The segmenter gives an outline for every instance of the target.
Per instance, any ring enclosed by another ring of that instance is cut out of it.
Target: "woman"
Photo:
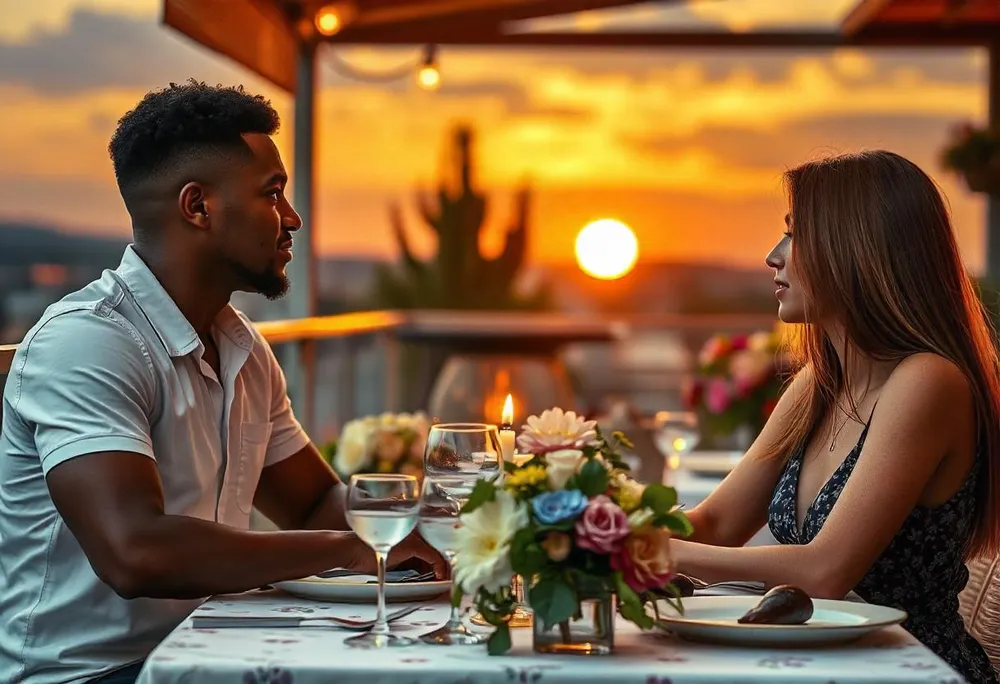
[[[992,330],[961,260],[943,200],[932,180],[911,162],[891,152],[873,151],[810,162],[785,174],[790,204],[786,233],[765,261],[774,270],[779,319],[801,325],[803,364],[747,455],[711,496],[689,513],[696,534],[672,543],[679,571],[709,581],[738,578],[798,586],[815,598],[842,598],[852,589],[868,602],[902,608],[910,617],[903,626],[972,682],[997,681],[984,650],[964,628],[956,598],[969,578],[963,560],[982,554],[997,554],[1000,537],[1000,380]],[[766,523],[780,546],[742,547]]]

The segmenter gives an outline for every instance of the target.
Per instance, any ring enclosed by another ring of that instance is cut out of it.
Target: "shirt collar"
[[[200,348],[202,344],[197,332],[137,252],[131,244],[126,248],[116,273],[124,283],[140,309],[162,341],[170,357],[185,356]],[[253,343],[253,336],[246,321],[227,303],[216,319],[215,326],[240,347],[249,350]]]

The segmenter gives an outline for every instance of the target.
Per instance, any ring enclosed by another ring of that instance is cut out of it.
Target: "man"
[[[192,82],[149,94],[120,121],[109,147],[120,191],[132,220],[134,241],[115,270],[50,307],[20,345],[5,387],[0,469],[0,681],[32,684],[133,681],[148,653],[208,595],[242,591],[344,565],[370,571],[375,554],[346,529],[343,486],[321,458],[292,413],[283,374],[265,340],[228,302],[234,290],[280,297],[288,287],[285,271],[300,218],[285,197],[287,174],[271,137],[280,123],[268,101],[243,91]],[[394,562],[416,556],[437,564],[441,560],[413,536],[394,555]],[[283,528],[277,532],[248,531],[251,508],[256,507]]]

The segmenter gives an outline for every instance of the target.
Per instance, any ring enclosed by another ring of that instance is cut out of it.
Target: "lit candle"
[[[515,432],[512,426],[513,422],[513,407],[512,396],[508,393],[502,410],[501,421],[501,427],[499,431],[502,454],[504,461],[512,461],[515,450]]]

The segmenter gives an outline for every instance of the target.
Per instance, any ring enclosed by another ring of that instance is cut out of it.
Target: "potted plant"
[[[680,593],[672,583],[675,573],[668,543],[672,535],[688,536],[693,528],[678,507],[676,490],[660,484],[643,485],[629,478],[617,448],[631,446],[625,436],[617,432],[607,440],[594,422],[554,407],[528,419],[517,441],[519,455],[506,465],[503,481],[479,481],[461,513],[460,541],[455,559],[455,606],[468,594],[485,620],[496,628],[488,643],[489,654],[504,654],[511,646],[508,623],[518,601],[510,589],[513,574],[525,579],[528,602],[534,613],[533,642],[536,651],[552,653],[605,654],[613,651],[616,608],[624,618],[647,630],[655,623],[646,610],[646,603],[665,598],[681,611]]]
[[[354,473],[400,473],[421,477],[423,473],[423,454],[430,423],[425,415],[419,412],[414,414],[404,413],[395,414],[386,412],[378,416],[368,416],[352,420],[345,424],[338,439],[323,445],[320,449],[321,454],[339,476],[346,481]]]
[[[782,353],[779,331],[762,331],[751,335],[715,335],[706,342],[699,353],[697,369],[693,377],[687,379],[682,389],[683,400],[688,409],[698,413],[703,437],[718,444],[729,439],[733,448],[745,450],[760,431],[776,405],[789,364],[786,354]]]
[[[1000,196],[1000,136],[988,128],[978,128],[966,123],[955,127],[948,145],[942,153],[942,163],[945,168],[962,176],[970,191]]]

